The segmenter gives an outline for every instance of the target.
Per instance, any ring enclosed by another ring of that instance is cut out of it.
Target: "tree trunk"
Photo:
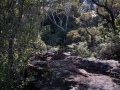
[[[92,51],[94,51],[95,41],[95,36],[93,35],[89,32],[87,27],[85,27],[86,32],[90,35],[91,39],[90,46]]]

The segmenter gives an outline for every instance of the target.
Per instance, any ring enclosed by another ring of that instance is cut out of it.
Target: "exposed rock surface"
[[[36,79],[37,80],[35,80],[29,84],[32,87],[28,90],[120,90],[120,62],[113,60],[101,60],[93,58],[83,58],[75,56],[71,56],[70,53],[59,53],[61,52],[55,53],[49,52],[45,54],[43,54],[39,53],[32,56],[31,57],[28,61],[28,69],[32,71],[35,71],[39,74],[35,75]]]

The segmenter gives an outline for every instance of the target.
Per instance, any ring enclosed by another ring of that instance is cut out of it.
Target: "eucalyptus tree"
[[[6,86],[8,90],[10,90],[12,86],[12,81],[10,84],[10,80],[14,79],[13,78],[14,73],[13,73],[14,53],[14,46],[15,32],[16,34],[19,29],[21,21],[22,14],[23,12],[23,8],[24,0],[21,0],[19,3],[19,7],[16,7],[16,5],[17,5],[15,0],[7,0],[9,1],[3,0],[0,5],[1,7],[1,16],[0,14],[1,24],[0,26],[1,30],[1,38],[3,42],[4,40],[3,45],[3,47],[0,47],[0,48],[4,48],[0,51],[2,52],[1,55],[2,57],[1,58],[5,57],[4,63],[6,62],[7,64],[7,73],[2,72],[2,74],[5,74],[5,76],[8,81],[8,83],[6,83]],[[3,68],[6,68],[4,65],[3,64]],[[5,85],[1,86],[4,87],[5,87]],[[15,11],[18,10],[17,12]],[[4,80],[3,81],[4,83]]]
[[[95,3],[97,5],[96,10],[98,15],[99,15],[109,23],[111,24],[113,29],[116,29],[115,20],[118,15],[119,15],[120,11],[120,2],[119,4],[120,1],[118,0],[92,0],[94,4]]]
[[[49,10],[47,15],[52,22],[58,27],[62,30],[65,31],[67,31],[67,26],[70,13],[71,3],[67,1],[65,2],[63,1],[65,0],[61,1],[60,3],[60,1],[56,3],[57,2],[52,3],[54,2],[50,3],[50,6],[48,10]],[[61,18],[58,14],[58,10],[60,9],[63,10],[64,14],[63,16]],[[63,19],[66,19],[66,21],[65,25],[63,25]],[[57,22],[55,16],[59,19],[59,22]],[[64,18],[64,15],[65,15],[66,18]],[[56,6],[57,6],[57,7],[56,8]],[[64,26],[65,26],[65,27],[64,28]]]
[[[66,37],[66,35],[68,31],[69,18],[72,16],[71,11],[72,13],[71,8],[72,10],[72,5],[73,5],[77,4],[76,5],[81,1],[79,0],[55,0],[57,1],[49,2],[48,7],[47,16],[46,16],[50,21],[51,22],[53,23],[52,27],[54,24],[54,29],[55,29],[55,25],[57,30],[54,30],[55,31],[59,30],[58,33],[59,31],[64,33],[60,33],[63,34],[59,36],[62,36],[62,41],[64,44]]]
[[[43,19],[46,13],[45,12],[44,8],[47,7],[44,5],[47,5],[47,1],[45,0],[34,0],[36,1],[30,0],[2,0],[0,4],[0,29],[0,51],[0,66],[1,71],[0,74],[0,78],[2,81],[0,82],[0,86],[2,90],[9,90],[18,89],[20,85],[22,77],[19,73],[25,66],[27,57],[27,53],[28,55],[34,49],[31,44],[31,43],[36,41],[39,37],[38,35],[41,28],[40,25],[40,23]]]

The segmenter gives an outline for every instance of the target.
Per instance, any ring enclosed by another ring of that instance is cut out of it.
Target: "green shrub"
[[[87,43],[90,39],[89,35],[87,33],[84,28],[79,28],[76,30],[72,30],[67,33],[67,35],[66,44],[69,45],[73,43],[75,43],[87,41]]]
[[[91,52],[89,51],[87,42],[80,42],[76,44],[74,43],[70,45],[68,45],[69,50],[75,55],[77,55],[83,57],[90,57],[91,56]]]
[[[71,30],[69,33],[68,31],[66,43],[67,45],[70,44],[79,42],[81,38],[80,33],[79,35],[78,30]]]
[[[120,43],[116,43],[110,42],[112,43],[105,43],[99,44],[97,48],[96,49],[96,56],[97,58],[106,59],[116,59],[116,60],[120,59],[120,46],[119,48],[120,44]]]

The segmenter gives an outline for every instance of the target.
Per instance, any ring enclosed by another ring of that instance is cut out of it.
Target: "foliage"
[[[36,50],[36,49],[33,44],[35,42],[37,42],[38,46],[44,48],[42,47],[43,45],[45,46],[43,42],[42,41],[38,39],[40,26],[40,23],[45,14],[44,15],[43,8],[41,11],[39,6],[34,5],[34,3],[38,2],[37,0],[33,2],[29,2],[28,0],[12,0],[8,1],[4,0],[0,3],[0,13],[1,11],[0,18],[0,42],[0,65],[1,72],[0,73],[0,81],[1,79],[0,85],[0,89],[3,90],[12,90],[22,88],[19,86],[27,81],[25,80],[24,82],[24,73],[22,74],[20,73],[25,71],[24,70],[26,67],[28,54]],[[38,19],[41,18],[41,20]]]
[[[91,55],[91,53],[88,48],[87,42],[80,42],[76,44],[74,43],[70,45],[68,45],[68,49],[75,55],[83,57],[90,57]]]
[[[96,1],[94,0],[91,1],[97,5],[96,10],[98,15],[99,15],[109,23],[110,23],[113,29],[116,29],[115,20],[118,15],[119,15],[119,11],[120,5],[118,2],[120,1],[118,0],[111,0],[113,1],[109,0],[102,0],[104,1],[98,0]]]
[[[51,28],[50,30],[46,28],[45,30],[44,28],[44,32],[43,30],[41,34],[41,38],[45,43],[45,44],[53,46],[60,45],[64,44],[63,43],[63,41],[66,35],[65,36],[66,32],[62,31],[58,28],[56,28],[57,30],[54,34],[52,33],[51,32]],[[55,29],[55,28],[54,28],[54,29]]]
[[[67,37],[66,42],[67,45],[72,43],[76,43],[80,41],[80,35],[77,30],[71,30],[71,31],[67,33]]]
[[[96,49],[96,57],[102,59],[106,59],[107,60],[112,59],[119,60],[120,58],[120,51],[119,53],[120,49],[119,45],[120,45],[119,43],[115,43],[111,42],[112,43],[107,43],[99,44],[99,45]]]
[[[98,0],[95,3],[95,0],[92,0],[97,6],[93,8],[89,3],[85,4],[88,6],[84,6],[81,0],[50,0],[52,1],[44,0],[2,0],[0,4],[0,52],[0,70],[1,68],[0,77],[0,89],[3,90],[16,90],[22,88],[25,84],[31,80],[32,76],[32,73],[29,78],[25,79],[24,74],[20,74],[26,69],[28,56],[31,52],[35,52],[40,50],[42,51],[46,51],[48,47],[49,49],[55,46],[58,46],[58,50],[63,44],[71,44],[67,47],[63,48],[67,48],[71,51],[76,55],[79,55],[83,57],[88,57],[92,55],[98,57],[96,58],[109,59],[120,59],[120,53],[119,55],[120,47],[119,49],[120,35],[120,14],[119,9],[120,7],[119,0],[102,0],[104,1]],[[93,13],[92,10],[96,10],[97,14],[93,17],[92,18]],[[88,9],[89,6],[91,6],[91,9]],[[82,11],[79,9],[83,8],[83,10]],[[93,51],[91,47],[95,49]]]

